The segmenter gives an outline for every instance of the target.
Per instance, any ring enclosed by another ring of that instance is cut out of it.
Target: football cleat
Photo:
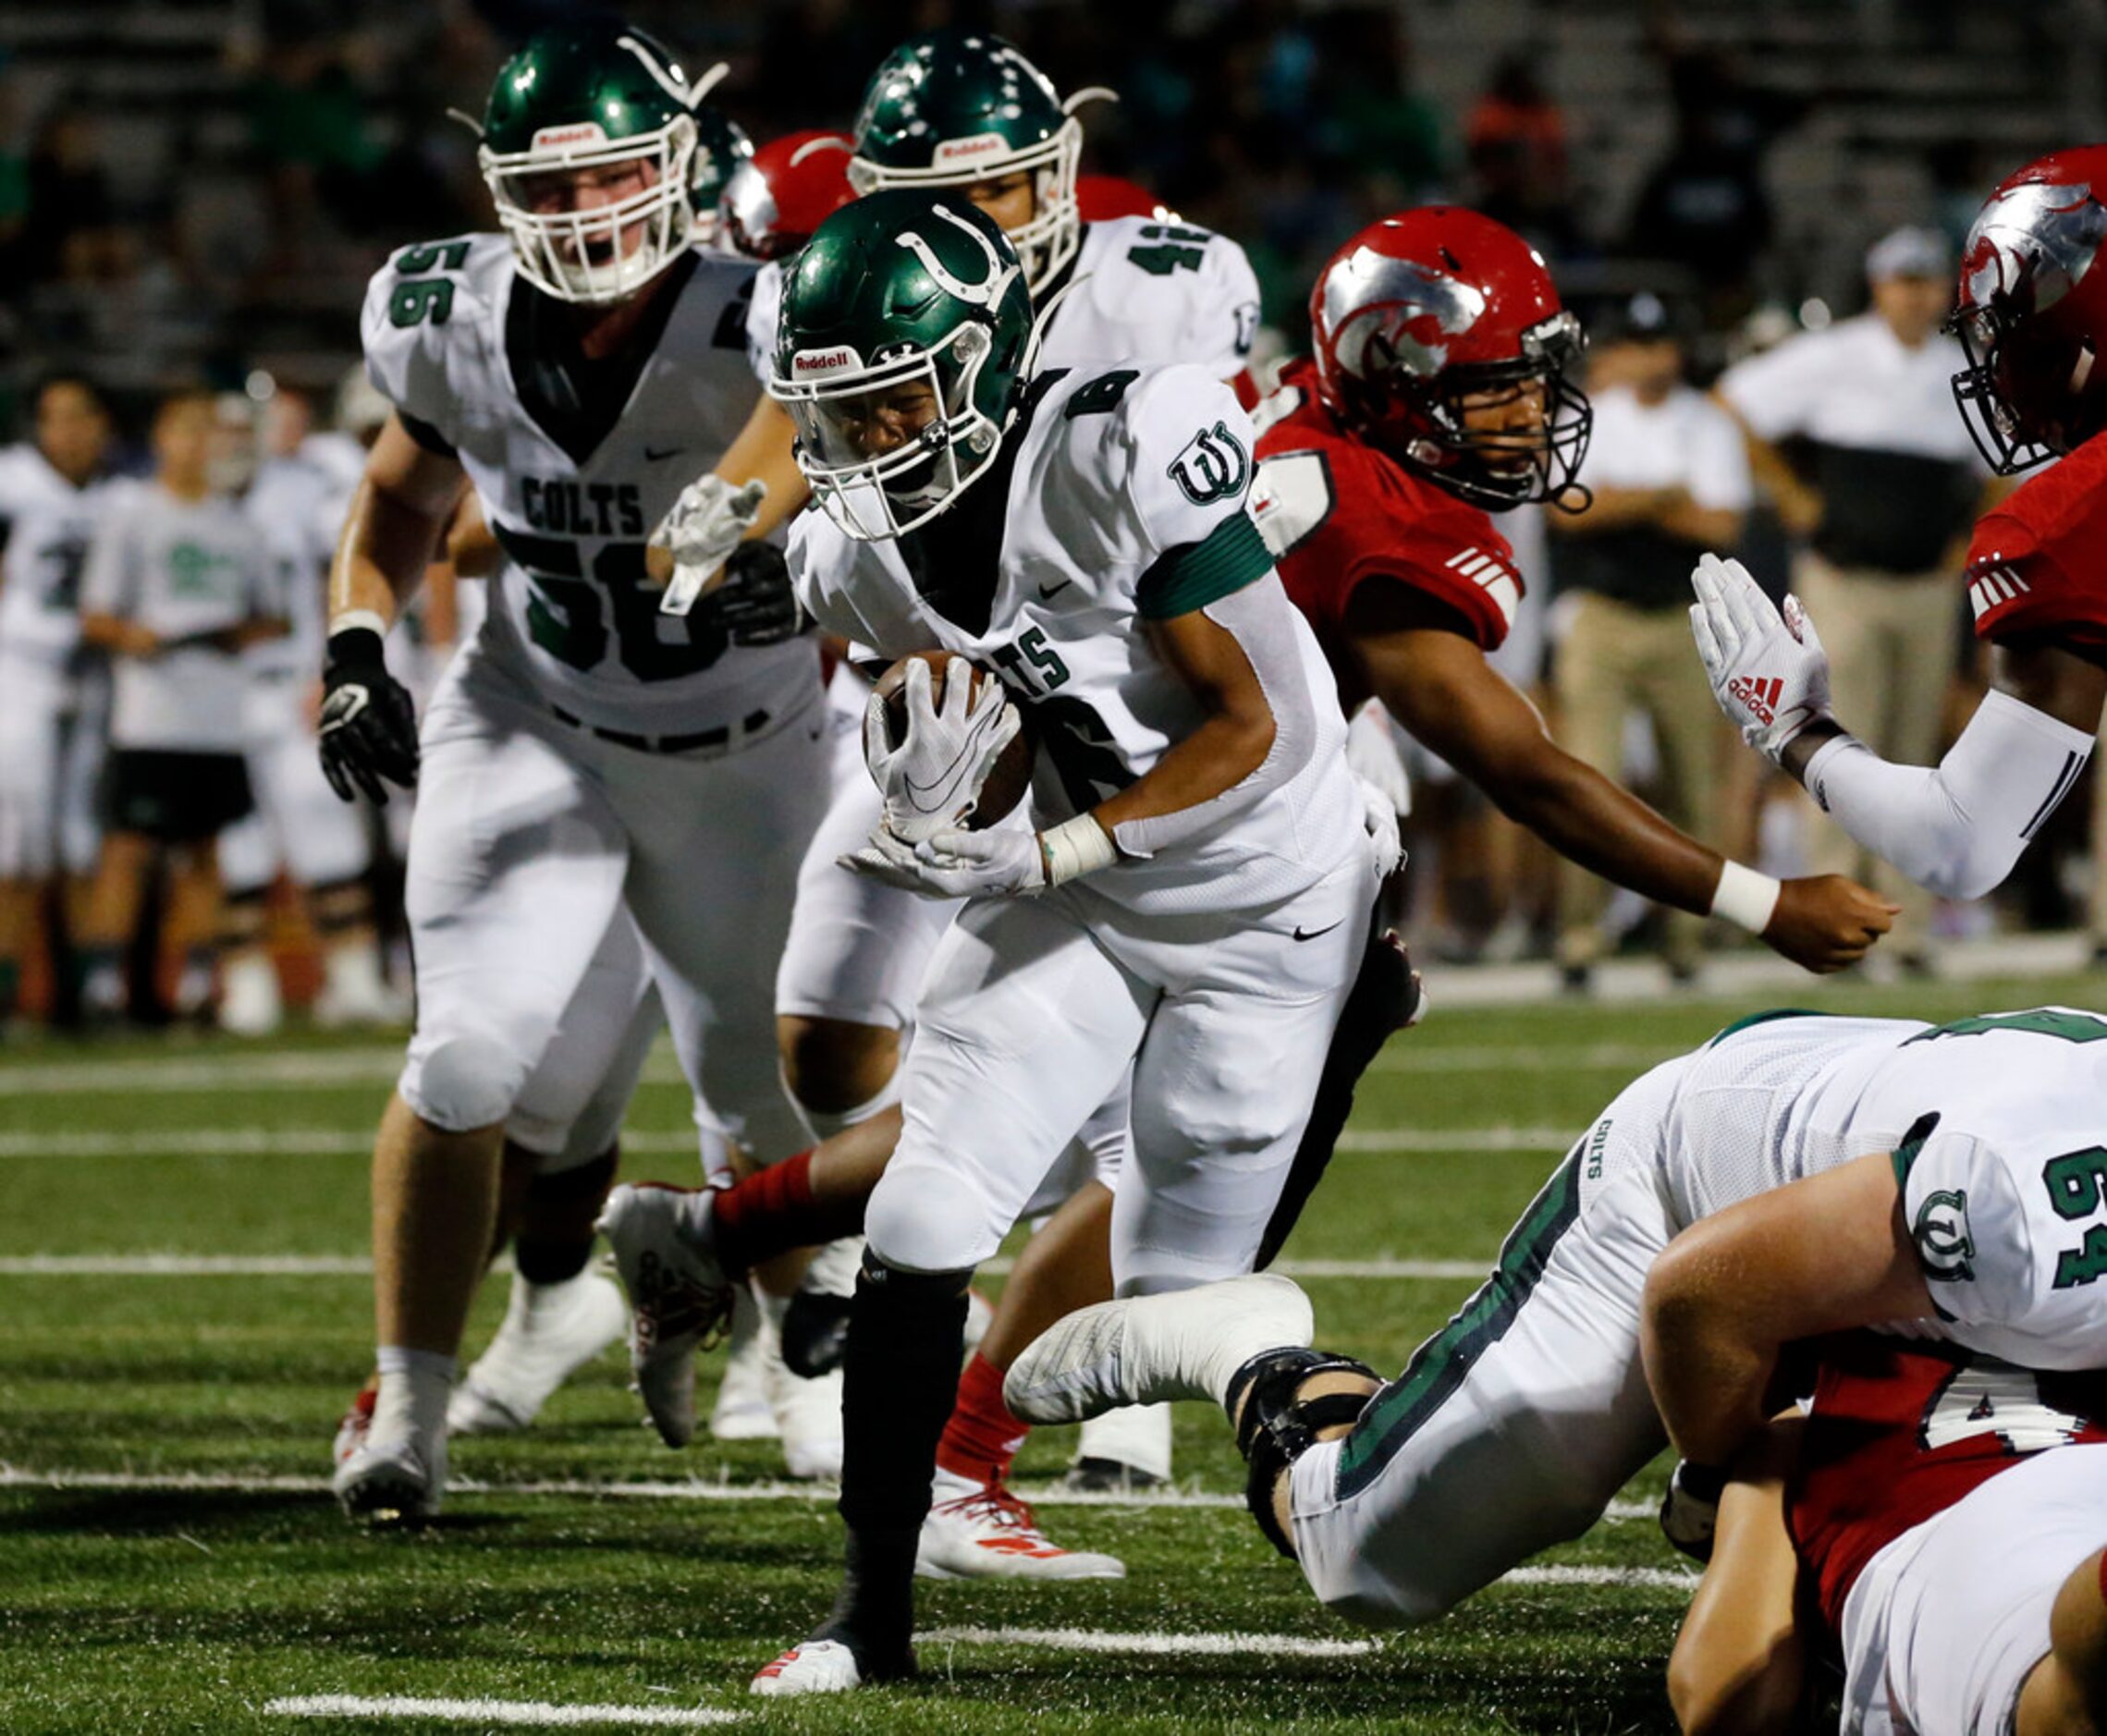
[[[1172,1422],[1169,1406],[1121,1406],[1086,1422],[1080,1432],[1074,1462],[1064,1479],[1065,1487],[1084,1492],[1133,1492],[1168,1482],[1172,1463]]]
[[[780,1437],[786,1471],[793,1478],[811,1480],[839,1479],[844,1453],[842,1411],[843,1377],[839,1369],[814,1378],[803,1378],[790,1372],[778,1355],[770,1355],[766,1367],[766,1388]]]
[[[778,1431],[766,1389],[766,1367],[773,1327],[765,1312],[755,1304],[750,1290],[741,1287],[735,1293],[729,1354],[709,1421],[712,1436],[722,1441],[777,1438]]]
[[[446,1446],[443,1433],[423,1440],[408,1434],[377,1442],[369,1436],[338,1465],[332,1481],[333,1490],[348,1516],[378,1526],[418,1523],[435,1518],[441,1508],[446,1474]]]
[[[1146,1469],[1112,1458],[1083,1454],[1072,1462],[1062,1478],[1062,1488],[1072,1493],[1101,1495],[1131,1495],[1163,1486],[1169,1479]]]
[[[378,1394],[378,1376],[374,1375],[356,1395],[350,1407],[340,1420],[333,1443],[332,1453],[333,1464],[339,1468],[364,1446],[369,1436]]]
[[[715,1342],[729,1320],[734,1290],[706,1249],[710,1192],[644,1183],[619,1185],[611,1192],[596,1228],[606,1238],[632,1310],[631,1349],[634,1384],[661,1438],[669,1446],[685,1446],[695,1431],[695,1355]]]
[[[936,1502],[924,1522],[919,1538],[915,1571],[930,1579],[1014,1578],[1046,1580],[1124,1579],[1124,1562],[1109,1555],[1068,1550],[1053,1543],[1039,1528],[1028,1505],[999,1484],[977,1485],[939,1470],[935,1478]]]
[[[794,1645],[755,1674],[750,1684],[751,1693],[776,1696],[844,1693],[872,1682],[914,1674],[912,1651],[892,1670],[866,1672],[852,1648],[842,1640],[813,1639]]]
[[[1225,1402],[1231,1377],[1249,1358],[1282,1347],[1307,1348],[1314,1336],[1314,1316],[1307,1298],[1291,1280],[1271,1274],[1256,1274],[1187,1290],[1100,1303],[1068,1315],[1040,1335],[1013,1363],[1004,1382],[1004,1401],[1017,1417],[1035,1424],[1079,1423],[1118,1406],[1194,1398]]]
[[[222,990],[216,1016],[220,1030],[239,1036],[262,1036],[275,1033],[283,1025],[283,1007],[276,968],[268,955],[246,950],[222,962]]]
[[[536,1285],[515,1274],[506,1316],[495,1339],[452,1393],[447,1414],[448,1431],[459,1434],[518,1432],[530,1426],[546,1400],[573,1373],[622,1337],[630,1316],[619,1288],[606,1278],[590,1271],[555,1284]]]

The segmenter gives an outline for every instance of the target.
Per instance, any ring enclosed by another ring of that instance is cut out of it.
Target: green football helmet
[[[786,275],[770,392],[790,412],[797,428],[796,458],[819,504],[849,536],[868,542],[900,535],[943,512],[991,462],[1017,413],[1035,348],[1033,312],[1018,256],[997,224],[960,197],[934,190],[893,189],[853,201],[825,219]]]
[[[1075,189],[1083,132],[1070,111],[1092,92],[1083,92],[1064,104],[1050,82],[1014,45],[990,32],[946,28],[908,39],[882,62],[866,91],[854,129],[856,148],[847,173],[859,195],[888,188],[961,187],[1022,171],[1034,176],[1035,213],[1031,222],[1008,232],[1036,296],[1074,256],[1082,238]]]
[[[690,182],[694,218],[693,238],[699,244],[715,247],[720,243],[720,208],[726,190],[741,165],[753,158],[755,150],[747,133],[719,109],[702,104],[693,110],[698,135]],[[726,68],[721,64],[697,83],[697,99],[716,82]]]
[[[643,31],[619,25],[561,27],[537,33],[501,68],[482,121],[479,164],[501,225],[512,241],[521,276],[552,297],[577,303],[606,304],[625,300],[668,267],[695,237],[697,202],[706,196],[713,212],[719,180],[704,189],[697,104],[726,69],[720,66],[693,82],[669,51]],[[655,172],[641,189],[606,203],[573,210],[569,197],[550,197],[551,179],[631,164],[648,165]],[[713,152],[710,173],[729,177],[732,162],[717,166]]]

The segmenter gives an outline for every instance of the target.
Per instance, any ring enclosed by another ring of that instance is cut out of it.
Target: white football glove
[[[881,882],[930,898],[951,899],[979,896],[1007,896],[1041,891],[1047,885],[1045,858],[1038,836],[1015,827],[983,831],[940,830],[911,845],[881,825],[863,850],[838,859],[840,865]]]
[[[1364,825],[1369,838],[1378,877],[1385,880],[1403,864],[1406,853],[1402,843],[1398,811],[1393,797],[1369,777],[1356,771],[1354,776],[1364,805]]]
[[[1389,801],[1392,815],[1408,815],[1412,811],[1411,783],[1395,728],[1389,713],[1379,700],[1370,699],[1350,718],[1345,752],[1349,765],[1365,782],[1375,787]]]
[[[1740,562],[1702,556],[1691,580],[1698,600],[1690,612],[1694,638],[1717,702],[1748,743],[1778,764],[1788,743],[1812,724],[1831,715],[1828,662],[1812,622],[1795,596],[1787,595],[1782,616]]]
[[[661,599],[660,613],[685,616],[757,519],[767,488],[758,478],[738,486],[713,473],[702,476],[684,489],[649,540],[651,545],[670,552],[676,568]]]
[[[910,847],[937,833],[956,830],[973,813],[986,778],[1022,727],[1021,715],[998,680],[986,679],[974,695],[967,660],[956,658],[948,669],[940,707],[934,700],[933,668],[920,657],[910,663],[905,677],[906,729],[898,748],[889,745],[884,699],[875,691],[866,702],[864,734],[865,761],[884,801],[884,829]]]

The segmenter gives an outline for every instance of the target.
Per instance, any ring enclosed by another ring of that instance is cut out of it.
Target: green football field
[[[457,1443],[447,1521],[419,1535],[365,1536],[345,1523],[325,1491],[330,1432],[370,1357],[364,1151],[398,1057],[388,1044],[286,1040],[263,1047],[214,1040],[6,1049],[0,1070],[0,1732],[427,1730],[543,1727],[986,1731],[1045,1728],[1222,1732],[1292,1720],[1304,1730],[1610,1731],[1668,1728],[1661,1674],[1689,1581],[1650,1522],[1658,1464],[1588,1536],[1534,1563],[1433,1629],[1375,1639],[1328,1618],[1241,1511],[1241,1469],[1219,1415],[1191,1406],[1179,1417],[1179,1491],[1163,1501],[1084,1504],[1049,1489],[1072,1445],[1063,1430],[1035,1437],[1020,1464],[1057,1539],[1124,1556],[1130,1578],[1055,1587],[982,1582],[923,1586],[920,1679],[911,1686],[783,1710],[745,1694],[749,1673],[809,1628],[828,1601],[839,1535],[827,1492],[781,1485],[768,1444],[667,1451],[641,1424],[618,1351],[559,1393],[530,1436]],[[1639,1005],[1443,1009],[1380,1057],[1342,1151],[1285,1256],[1314,1295],[1321,1341],[1390,1372],[1464,1298],[1565,1143],[1635,1073],[1767,1001],[1663,999]],[[1802,1004],[1929,1017],[2099,997],[2100,978],[1886,988],[1808,984]],[[684,1096],[661,1056],[631,1116],[628,1172],[691,1180]],[[470,1349],[486,1339],[503,1305],[503,1280],[485,1287]]]

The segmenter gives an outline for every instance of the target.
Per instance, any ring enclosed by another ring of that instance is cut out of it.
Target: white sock
[[[456,1357],[417,1351],[399,1346],[382,1346],[375,1354],[379,1378],[371,1437],[377,1440],[410,1434],[427,1439],[445,1436],[447,1407],[456,1374]]]

